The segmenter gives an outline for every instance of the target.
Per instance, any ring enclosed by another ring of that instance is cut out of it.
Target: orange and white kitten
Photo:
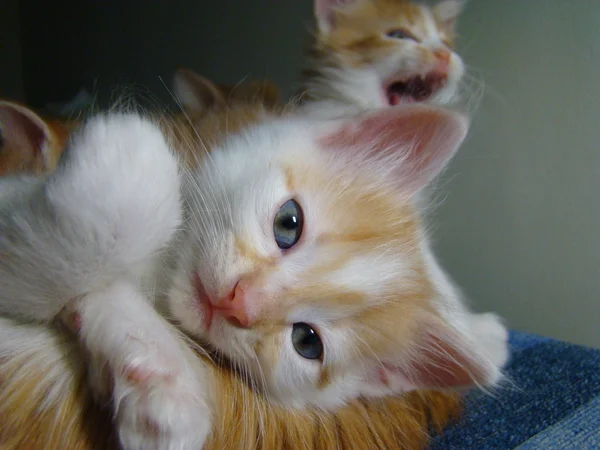
[[[0,188],[0,313],[26,321],[49,322],[66,311],[73,314],[81,344],[92,357],[89,371],[94,389],[105,394],[105,383],[96,383],[108,370],[112,375],[112,395],[119,440],[124,449],[199,449],[208,438],[214,422],[213,396],[216,391],[207,366],[200,365],[185,342],[152,305],[164,303],[183,329],[229,362],[266,398],[289,410],[311,408],[330,411],[357,399],[401,394],[418,389],[497,384],[506,355],[506,331],[493,315],[470,316],[460,300],[441,291],[430,271],[424,231],[412,198],[443,169],[466,135],[467,119],[457,113],[420,105],[385,109],[366,115],[331,121],[295,116],[268,119],[225,140],[193,173],[182,173],[174,153],[158,126],[140,116],[115,114],[92,119],[75,138],[55,172],[42,181],[4,179]]]
[[[464,73],[464,65],[461,58],[453,49],[456,19],[463,5],[463,0],[443,0],[433,7],[404,0],[315,0],[314,8],[317,27],[310,55],[310,69],[304,72],[303,93],[307,108],[316,113],[328,113],[327,109],[342,110],[353,112],[414,102],[424,102],[436,104],[449,104],[456,99],[460,81]]]
[[[18,173],[28,173],[39,174],[54,170],[60,157],[70,133],[75,125],[73,121],[63,121],[52,118],[44,118],[26,106],[6,100],[0,100],[0,176]]]
[[[209,441],[204,446],[204,450],[218,450],[226,448],[277,450],[288,447],[292,441],[297,450],[334,450],[360,448],[395,449],[399,448],[416,449],[425,447],[430,429],[440,430],[457,411],[460,399],[456,393],[445,391],[417,391],[384,399],[354,399],[343,407],[328,411],[311,408],[290,410],[268,399],[245,383],[244,378],[217,364],[202,354],[192,357],[192,362],[198,357],[203,365],[199,370],[200,376],[206,376],[213,388],[211,403],[213,426]],[[85,359],[76,343],[76,338],[43,324],[18,324],[11,320],[0,319],[0,424],[0,447],[7,450],[42,447],[49,450],[75,449],[79,450],[116,449],[117,443],[111,426],[110,413],[95,406],[85,381]],[[204,111],[202,120],[193,122],[192,128],[182,120],[162,124],[175,148],[187,147],[193,142],[197,132],[209,149],[223,143],[227,135],[261,121],[266,113],[257,103],[239,104],[224,111],[219,109]],[[194,166],[198,159],[191,158],[189,162]],[[188,111],[191,117],[195,116],[194,111]]]

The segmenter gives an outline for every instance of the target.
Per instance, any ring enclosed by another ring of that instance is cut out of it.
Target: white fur
[[[199,449],[210,428],[211,419],[205,400],[205,389],[191,370],[180,341],[155,312],[143,291],[146,279],[153,279],[163,250],[172,241],[181,221],[180,188],[178,164],[157,127],[136,115],[113,115],[92,120],[75,139],[62,164],[49,179],[30,184],[23,180],[14,180],[19,184],[0,208],[0,254],[0,308],[3,313],[31,321],[48,321],[54,319],[65,307],[81,316],[80,337],[94,359],[102,361],[92,368],[92,380],[108,364],[115,381],[113,397],[118,412],[116,418],[122,444],[127,449]],[[132,373],[142,377],[141,381],[131,382]],[[19,185],[24,186],[21,195],[17,195]]]

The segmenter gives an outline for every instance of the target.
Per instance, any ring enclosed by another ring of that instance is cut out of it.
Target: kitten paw
[[[126,370],[120,377],[116,377],[114,391],[116,408],[116,419],[121,445],[126,450],[201,450],[210,431],[211,418],[209,409],[205,403],[197,381],[192,377],[146,366],[136,366]]]
[[[484,313],[480,314],[473,314],[470,319],[471,327],[473,334],[493,363],[499,368],[503,368],[506,364],[509,358],[508,336],[508,332],[500,317],[493,313]]]
[[[74,138],[59,168],[50,179],[48,185],[48,195],[62,217],[72,217],[85,237],[94,236],[96,247],[102,249],[118,249],[117,256],[125,260],[122,265],[133,265],[154,254],[168,242],[181,222],[180,178],[177,158],[168,145],[160,129],[150,121],[134,114],[109,114],[91,119]]]

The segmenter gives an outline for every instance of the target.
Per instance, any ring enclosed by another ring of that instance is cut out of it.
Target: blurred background
[[[505,317],[512,328],[600,348],[600,0],[487,0],[468,2],[459,24],[459,50],[469,67],[469,74],[486,87],[468,139],[446,174],[443,200],[433,217],[438,253],[447,269],[461,285],[476,310],[495,310]],[[101,104],[107,104],[114,95],[113,86],[135,86],[135,90],[166,104],[171,101],[167,86],[176,67],[188,67],[216,81],[231,84],[246,78],[272,78],[288,96],[297,85],[312,16],[312,0],[182,1],[113,0],[95,1],[68,0],[63,2],[1,0],[0,5],[0,95],[37,107],[70,100],[83,88],[96,94]]]

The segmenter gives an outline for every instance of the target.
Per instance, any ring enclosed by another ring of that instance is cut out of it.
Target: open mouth
[[[404,103],[421,102],[426,100],[430,97],[442,87],[444,86],[447,80],[447,74],[443,74],[438,72],[431,72],[423,77],[419,75],[408,78],[392,80],[387,86],[386,91],[386,95],[389,105],[393,106]]]

